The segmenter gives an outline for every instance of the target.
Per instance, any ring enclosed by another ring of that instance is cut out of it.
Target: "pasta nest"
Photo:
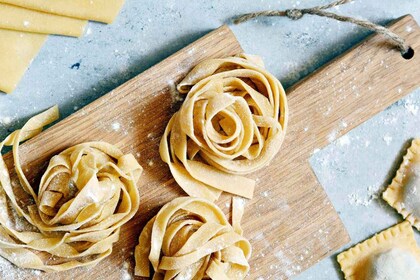
[[[153,279],[220,279],[234,279],[239,280],[245,278],[249,270],[248,260],[251,254],[251,246],[248,240],[242,236],[242,231],[239,226],[239,221],[243,212],[243,202],[240,209],[236,209],[232,214],[234,227],[230,225],[223,213],[215,204],[204,199],[187,197],[180,197],[166,204],[153,219],[149,221],[143,230],[139,238],[139,243],[135,250],[135,259],[136,263],[135,274],[144,277],[150,277],[151,273],[150,268],[150,263],[154,270]]]
[[[252,199],[255,181],[242,176],[258,170],[268,165],[280,149],[286,131],[288,115],[287,99],[283,88],[278,79],[264,69],[264,65],[259,57],[248,55],[241,56],[207,60],[198,64],[177,86],[179,92],[187,95],[179,111],[173,115],[167,126],[160,144],[160,154],[163,161],[167,163],[176,181],[190,196],[206,198],[213,201],[224,191]]]
[[[117,147],[104,142],[93,142],[76,145],[52,157],[46,170],[41,179],[37,193],[26,178],[19,161],[19,143],[39,133],[45,125],[59,117],[57,107],[53,108],[29,120],[22,129],[11,134],[1,144],[0,149],[5,145],[13,145],[13,158],[18,179],[16,183],[11,182],[9,172],[2,157],[0,161],[0,213],[0,255],[20,267],[38,269],[46,271],[60,271],[82,266],[94,265],[104,258],[111,254],[113,245],[119,238],[120,227],[132,218],[139,208],[139,194],[136,184],[142,172],[142,168],[131,154],[124,155]]]

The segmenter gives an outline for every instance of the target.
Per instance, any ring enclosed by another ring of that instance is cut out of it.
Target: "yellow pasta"
[[[186,197],[180,197],[166,204],[150,222],[144,228],[139,238],[139,242],[135,250],[135,259],[136,263],[135,272],[136,276],[148,277],[152,274],[149,267],[151,263],[154,271],[153,279],[198,279],[209,278],[215,280],[233,279],[240,280],[245,278],[249,270],[248,260],[251,253],[251,247],[249,241],[243,237],[239,225],[244,206],[242,198],[234,198],[233,207],[241,208],[233,212],[234,228],[229,224],[222,211],[214,204],[205,199]]]
[[[415,277],[420,275],[420,248],[417,246],[414,233],[409,223],[405,221],[381,232],[376,234],[372,237],[339,254],[337,259],[346,280],[383,280],[387,279],[398,280],[400,279],[409,280],[419,279]]]
[[[420,230],[420,193],[419,189],[420,185],[420,139],[418,138],[413,140],[394,178],[383,194],[384,200],[397,211],[418,230]]]
[[[18,181],[11,181],[10,173],[2,157],[0,157],[0,255],[19,267],[37,269],[48,271],[60,271],[83,266],[92,266],[111,254],[113,245],[119,238],[120,227],[132,218],[139,208],[139,195],[136,185],[142,172],[142,168],[131,154],[124,155],[117,147],[104,142],[93,142],[80,144],[69,148],[51,158],[48,167],[42,177],[37,191],[30,184],[21,167],[19,159],[19,143],[28,139],[41,132],[43,127],[58,118],[58,108],[54,107],[28,120],[22,129],[11,133],[0,145],[0,152],[5,145],[13,146],[13,158]]]
[[[172,174],[177,182],[189,196],[205,198],[212,201],[216,200],[223,191],[252,199],[255,181],[243,176],[267,166],[280,149],[287,127],[288,110],[286,96],[282,86],[276,78],[265,70],[261,60],[257,56],[241,55],[241,56],[207,60],[199,64],[181,81],[177,87],[180,93],[187,94],[186,98],[180,109],[171,119],[160,142],[160,153],[162,160],[168,164]]]

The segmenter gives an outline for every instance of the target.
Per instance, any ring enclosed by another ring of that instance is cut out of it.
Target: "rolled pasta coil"
[[[286,95],[280,82],[271,74],[265,70],[261,60],[257,56],[245,55],[241,56],[207,60],[197,65],[177,86],[179,92],[187,95],[179,111],[173,115],[166,128],[160,144],[160,154],[163,161],[167,163],[176,181],[190,196],[206,198],[212,201],[216,200],[222,191],[252,199],[255,181],[243,176],[267,166],[280,149],[287,127],[288,111]]]

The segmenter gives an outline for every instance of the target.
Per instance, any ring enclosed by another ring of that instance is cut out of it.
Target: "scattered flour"
[[[332,108],[331,107],[327,107],[327,109],[324,113],[324,114],[322,115],[327,116],[331,113]]]
[[[170,80],[166,83],[168,83],[170,95],[171,95],[172,104],[175,104],[183,100],[183,99],[181,95],[176,88],[175,82],[172,80]]]
[[[376,186],[372,185],[367,187],[367,193],[365,196],[361,196],[357,193],[351,193],[348,197],[348,201],[350,205],[360,206],[364,206],[366,207],[370,205],[373,201],[378,199],[380,196],[381,190],[382,192],[381,186]]]
[[[295,275],[301,271],[301,266],[297,265],[293,265],[293,264],[292,260],[287,257],[282,251],[278,251],[275,253],[275,257],[280,261],[280,265],[276,267],[278,271],[279,269],[285,276],[289,278]]]
[[[337,143],[341,146],[347,146],[351,144],[351,140],[349,136],[347,135],[346,135],[342,136],[342,137],[338,139]]]
[[[130,275],[129,268],[130,266],[128,262],[126,262],[128,261],[124,262],[123,267],[121,271],[122,273],[121,280],[129,280],[133,279],[131,273]]]
[[[337,131],[333,130],[327,137],[327,138],[330,143],[334,141],[335,141],[335,140],[337,136]]]
[[[254,240],[258,240],[256,241],[261,240],[262,240],[266,237],[264,237],[264,233],[261,232],[257,234],[253,239]]]
[[[390,135],[386,134],[387,135],[383,136],[383,141],[389,146],[391,143],[393,139]]]
[[[3,116],[5,117],[0,116],[0,125],[6,126],[11,124],[13,120],[10,116]]]
[[[113,124],[112,122],[111,128],[112,126],[112,130],[117,131],[119,131],[121,127],[121,124],[118,122],[114,122]]]
[[[405,31],[408,32],[412,32],[413,30],[413,28],[412,27],[408,25],[408,26],[405,27]]]
[[[29,275],[29,273],[33,275],[34,276],[29,278],[33,279],[41,279],[42,277],[42,272],[38,270],[32,270],[22,269],[15,266],[7,260],[2,257],[0,257],[0,279],[24,280],[28,279]]]
[[[268,197],[269,196],[269,192],[267,191],[263,191],[261,194],[262,197]]]
[[[405,109],[409,112],[414,116],[417,116],[419,110],[419,106],[414,103],[413,102],[412,100],[409,100],[405,101],[404,105]]]

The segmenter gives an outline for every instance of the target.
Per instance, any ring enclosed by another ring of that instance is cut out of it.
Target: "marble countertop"
[[[329,2],[324,0],[292,1],[259,0],[203,1],[171,0],[162,1],[144,0],[127,0],[122,12],[113,25],[89,23],[85,36],[79,39],[51,36],[14,93],[10,95],[0,94],[0,138],[4,137],[8,132],[20,127],[31,116],[55,104],[59,105],[63,118],[96,99],[212,30],[229,21],[232,16],[246,12],[265,9],[283,9],[295,7],[308,7]],[[400,221],[401,217],[377,196],[389,182],[394,174],[409,140],[420,135],[420,88],[408,96],[315,154],[310,160],[317,176],[343,221],[352,240],[344,249]],[[267,68],[280,79],[286,88],[360,41],[371,33],[352,25],[314,16],[306,16],[297,22],[283,18],[265,18],[231,27],[246,52],[261,55],[266,62]],[[348,15],[362,17],[378,23],[384,24],[405,14],[411,14],[420,22],[420,1],[410,0],[362,0],[339,7],[336,12]],[[334,256],[323,261],[292,279],[342,279]],[[420,234],[415,234],[420,245]],[[79,62],[80,67],[71,67]]]

